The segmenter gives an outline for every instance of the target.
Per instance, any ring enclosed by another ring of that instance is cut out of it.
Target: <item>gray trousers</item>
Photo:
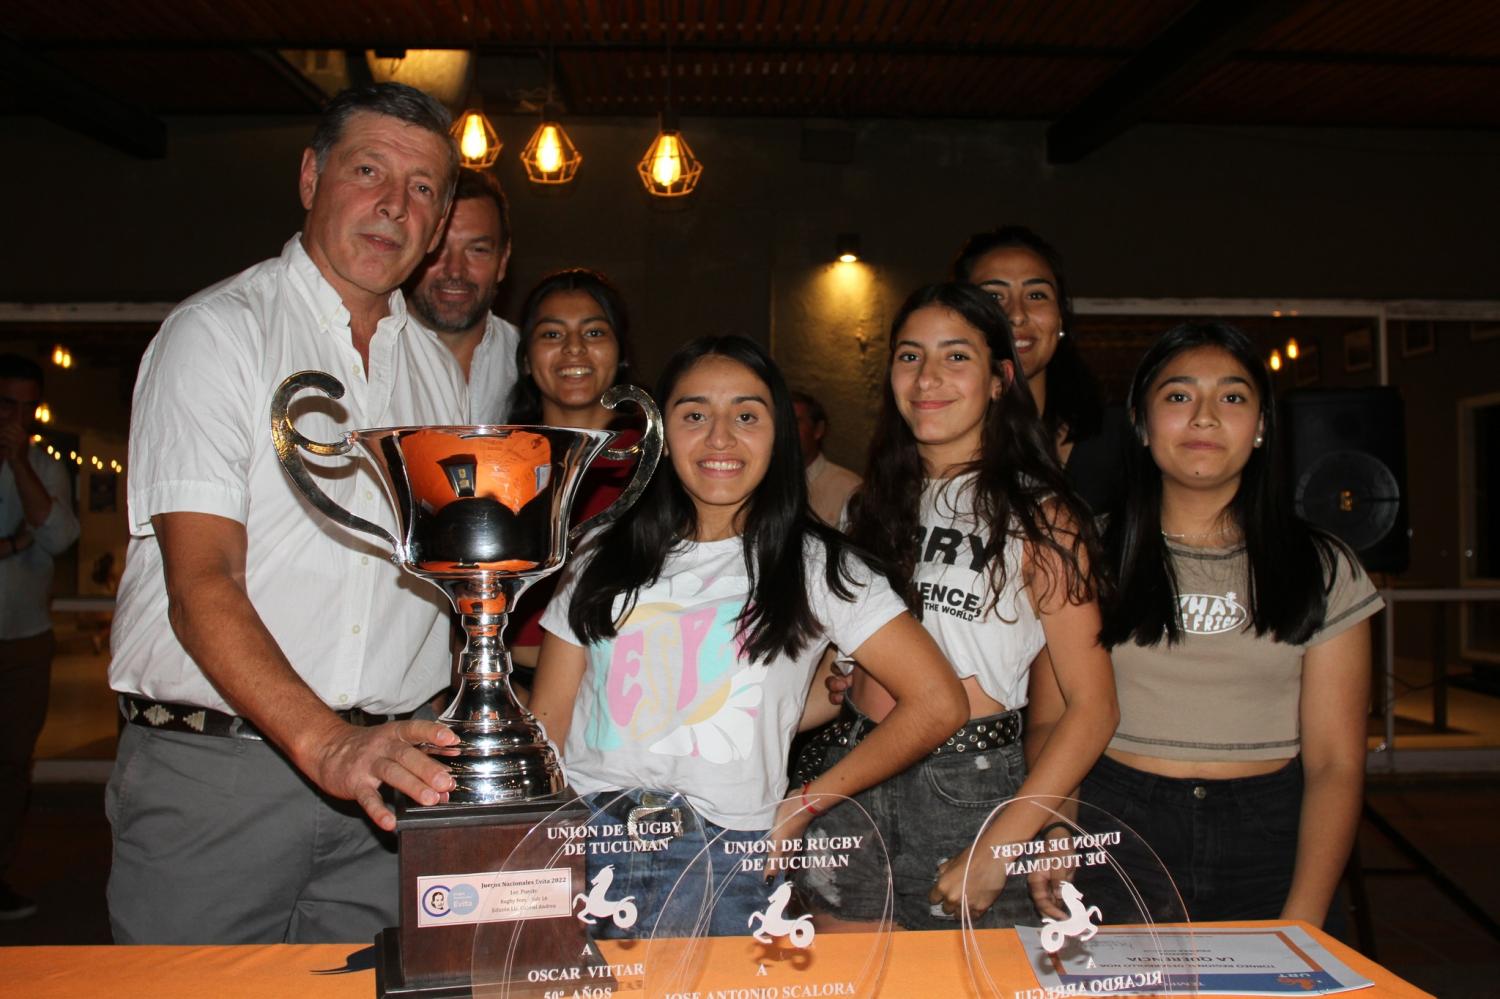
[[[113,835],[113,858],[107,893],[114,942],[121,944],[225,944],[370,942],[381,928],[396,925],[398,885],[394,835],[379,831],[353,802],[329,799],[306,781],[274,747],[261,741],[152,730],[131,724],[124,726],[105,801]]]

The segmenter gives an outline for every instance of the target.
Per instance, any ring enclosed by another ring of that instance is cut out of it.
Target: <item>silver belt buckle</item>
[[[681,813],[678,807],[662,804],[649,804],[649,796],[642,796],[642,804],[634,806],[627,812],[626,829],[631,842],[639,849],[652,849],[662,847],[681,831]],[[640,826],[658,816],[665,816],[672,826],[674,830],[658,837],[642,836]]]

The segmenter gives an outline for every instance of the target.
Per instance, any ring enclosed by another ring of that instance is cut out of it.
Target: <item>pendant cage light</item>
[[[459,146],[461,166],[482,170],[492,167],[498,159],[503,145],[494,127],[487,117],[478,108],[471,108],[460,115],[451,128],[450,133]]]
[[[541,112],[541,122],[521,152],[520,159],[530,182],[541,185],[564,185],[573,180],[583,159],[581,154],[560,123],[558,109],[553,103],[555,68],[555,52],[549,48],[547,55],[548,63],[547,97]]]
[[[661,113],[658,133],[638,165],[638,173],[648,192],[657,197],[667,198],[684,196],[692,193],[701,178],[704,167],[680,132],[675,114],[669,110]]]
[[[550,185],[566,184],[574,179],[583,158],[559,121],[553,108],[549,106],[543,109],[541,122],[522,151],[520,158],[529,180],[535,184]]]
[[[669,35],[666,51],[666,70],[665,105],[660,115],[658,132],[637,167],[637,171],[648,193],[655,197],[664,198],[682,197],[692,193],[702,176],[703,166],[681,133],[676,113],[672,105],[672,79],[674,72],[672,53],[672,41]],[[674,17],[672,23],[676,23],[678,18]]]

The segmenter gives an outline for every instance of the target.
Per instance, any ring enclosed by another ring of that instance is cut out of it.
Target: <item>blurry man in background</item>
[[[491,174],[466,168],[460,171],[453,207],[441,246],[419,268],[408,285],[408,302],[414,318],[454,354],[469,381],[470,423],[499,424],[506,422],[511,394],[517,375],[516,350],[519,337],[516,327],[492,313],[491,308],[500,283],[504,280],[512,249],[507,200],[497,180]]]
[[[862,482],[861,477],[849,469],[832,462],[823,457],[821,443],[827,431],[828,425],[825,409],[815,397],[803,392],[792,392],[797,417],[799,438],[806,469],[810,505],[817,516],[826,523],[837,527],[844,508],[849,498]]]
[[[63,466],[31,443],[35,410],[42,399],[43,371],[37,363],[14,353],[0,355],[0,919],[21,919],[37,912],[36,902],[15,892],[4,878],[15,856],[29,791],[32,754],[45,719],[55,642],[48,610],[54,559],[78,538],[79,524],[71,506],[69,477]]]

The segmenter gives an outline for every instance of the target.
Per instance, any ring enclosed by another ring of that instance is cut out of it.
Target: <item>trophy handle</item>
[[[569,533],[570,543],[575,543],[588,531],[611,524],[627,511],[640,497],[655,470],[661,456],[664,434],[661,416],[651,397],[644,391],[633,385],[616,385],[607,390],[601,398],[601,405],[614,411],[622,402],[629,401],[642,411],[646,419],[646,431],[633,446],[622,449],[607,448],[603,454],[611,460],[622,461],[638,456],[636,468],[629,484],[609,507],[571,529]]]
[[[312,478],[298,450],[302,448],[312,453],[327,457],[344,455],[351,450],[352,444],[347,438],[332,444],[313,441],[297,431],[288,412],[292,397],[304,388],[315,388],[335,400],[341,398],[345,388],[334,376],[321,371],[307,370],[292,374],[283,381],[274,394],[271,405],[271,429],[275,449],[281,464],[300,492],[320,511],[345,527],[380,538],[390,545],[393,553],[399,552],[400,547],[395,538],[382,527],[350,513],[327,496]]]

